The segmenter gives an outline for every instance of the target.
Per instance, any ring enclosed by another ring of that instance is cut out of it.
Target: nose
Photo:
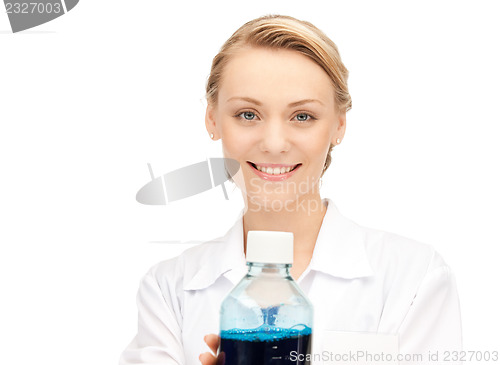
[[[264,128],[262,137],[260,147],[262,151],[274,154],[278,154],[286,152],[290,149],[290,144],[289,137],[287,132],[286,123],[280,120],[269,120],[264,123]]]

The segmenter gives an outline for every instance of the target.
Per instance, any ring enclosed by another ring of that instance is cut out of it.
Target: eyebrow
[[[318,103],[322,105],[324,105],[320,100],[316,99],[303,99],[289,104],[288,107],[293,107],[304,104],[309,103],[314,103],[312,102]],[[247,97],[233,97],[227,100],[227,102],[228,102],[232,100],[241,100],[253,103],[259,106],[262,106],[262,103],[255,99]]]

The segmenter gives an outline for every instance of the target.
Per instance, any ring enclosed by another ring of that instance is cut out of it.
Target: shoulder
[[[442,277],[451,275],[451,270],[441,255],[432,245],[409,238],[395,233],[359,226],[359,229],[363,231],[365,236],[365,247],[369,261],[375,275],[379,280],[383,280],[387,288],[397,288],[402,292],[407,290],[411,293],[415,293],[424,281],[428,280],[437,276],[436,273],[447,274]]]
[[[220,276],[231,270],[244,259],[243,255],[243,233],[242,220],[240,216],[229,230],[222,236],[206,241],[197,241],[185,242],[195,244],[176,257],[161,261],[156,264],[149,270],[148,275],[152,275],[161,287],[170,287],[170,291],[174,290],[179,294],[184,290],[196,290],[206,288],[217,281]]]
[[[409,238],[395,233],[359,226],[365,235],[365,246],[371,260],[375,265],[379,262],[389,263],[393,265],[403,266],[407,268],[419,267],[426,270],[431,270],[440,266],[446,266],[446,264],[441,256],[432,245]]]
[[[150,272],[154,273],[159,276],[161,276],[175,273],[179,269],[184,268],[188,264],[196,262],[203,262],[209,258],[219,247],[221,243],[221,239],[216,239],[212,240],[199,242],[191,241],[185,242],[186,246],[190,246],[177,256],[167,259],[159,261],[150,268]]]
[[[413,274],[419,274],[435,267],[446,265],[441,257],[431,245],[394,233],[361,225],[343,215],[333,203],[329,200],[326,218],[328,225],[324,227],[323,236],[336,247],[325,250],[352,263],[362,263],[365,267],[369,265],[375,274],[389,274],[398,271]],[[365,274],[371,270],[364,270]],[[341,261],[336,264],[342,265]]]
[[[197,275],[202,267],[211,263],[214,257],[217,257],[223,242],[223,238],[219,238],[202,242],[186,242],[186,244],[196,244],[188,248],[176,257],[160,261],[151,267],[146,275],[152,276],[158,283],[161,287],[174,285],[178,287],[182,287]]]
[[[427,272],[439,267],[447,266],[440,254],[429,244],[398,234],[391,232],[373,228],[359,224],[340,213],[336,206],[332,202],[332,207],[330,216],[330,223],[332,227],[328,236],[344,242],[336,243],[345,250],[350,250],[361,257],[366,258],[372,270],[375,274],[386,275],[390,274],[411,275],[421,276]],[[353,245],[357,246],[355,250],[349,247]]]

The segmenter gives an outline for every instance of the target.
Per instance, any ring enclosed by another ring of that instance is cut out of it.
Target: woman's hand
[[[224,365],[224,353],[219,354],[216,358],[213,354],[209,352],[205,352],[198,357],[202,365]],[[220,336],[213,334],[209,334],[204,337],[205,341],[214,354],[216,354],[220,343]]]

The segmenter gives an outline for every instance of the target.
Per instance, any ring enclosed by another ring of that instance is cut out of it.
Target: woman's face
[[[306,197],[319,197],[317,184],[322,173],[329,146],[338,138],[342,139],[345,131],[345,113],[338,112],[335,104],[334,87],[325,71],[311,59],[297,52],[283,49],[276,50],[247,47],[234,55],[224,69],[219,90],[217,106],[208,105],[206,116],[207,130],[215,135],[214,139],[222,138],[224,157],[235,159],[240,163],[245,185],[246,197],[251,206],[277,210]]]

